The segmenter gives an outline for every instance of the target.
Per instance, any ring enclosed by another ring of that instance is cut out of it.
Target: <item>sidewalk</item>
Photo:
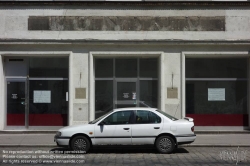
[[[223,147],[223,146],[227,147],[234,146],[239,147],[237,146],[244,147],[250,147],[250,134],[197,134],[196,137],[197,135],[196,141],[191,144],[186,145],[182,145],[180,146],[197,147]],[[52,147],[57,145],[54,141],[54,134],[0,134],[0,147],[31,147]]]

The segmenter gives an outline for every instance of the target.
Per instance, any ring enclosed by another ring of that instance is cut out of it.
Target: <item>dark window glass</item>
[[[113,77],[113,59],[95,59],[95,77],[98,78],[106,78]]]
[[[113,81],[105,80],[100,80],[102,81],[96,80],[95,83],[95,118],[97,118],[105,114],[111,110],[113,109]]]
[[[159,116],[152,112],[149,112],[149,117],[150,123],[161,123],[161,118]]]
[[[136,113],[136,123],[141,124],[150,123],[149,114],[149,112],[147,111],[142,111],[138,110]]]
[[[116,108],[123,108],[136,107],[136,104],[116,104]]]
[[[136,113],[136,123],[139,124],[146,124],[157,123],[161,123],[161,118],[159,116],[152,112],[148,111],[138,110]]]
[[[29,96],[30,100],[29,109],[30,114],[67,114],[68,107],[68,103],[66,98],[66,94],[68,91],[68,81],[54,80],[31,80],[33,81],[29,81]]]
[[[247,81],[186,81],[186,113],[189,114],[247,114]],[[208,89],[215,91],[213,93],[209,92],[208,93]],[[222,92],[216,92],[217,89],[222,90]]]
[[[143,81],[140,81],[140,106],[143,107],[152,107],[156,108],[157,106],[158,89],[158,81],[156,80],[147,80]]]
[[[136,95],[136,83],[134,82],[118,82],[117,85],[117,100],[131,100],[136,99],[135,96],[132,95]]]
[[[25,124],[25,86],[25,82],[9,82],[8,80],[7,85],[7,124],[8,126],[12,125],[17,126],[24,126]]]
[[[68,106],[67,95],[66,97],[68,90],[68,82],[67,80],[63,81],[59,80],[30,80],[29,83],[29,125],[32,126],[63,126],[67,125]]]
[[[10,114],[23,114],[25,111],[25,82],[9,82],[8,80],[7,87],[7,113]]]
[[[115,63],[116,68],[115,73],[116,77],[121,77],[119,78],[123,77],[125,78],[132,77],[137,77],[137,59],[117,59],[115,60],[116,64]]]
[[[202,58],[198,59],[192,58],[186,58],[186,78],[247,78],[247,60],[246,58],[224,59],[218,59]]]
[[[51,77],[64,78],[68,78],[68,58],[47,58],[41,57],[43,58],[30,58],[29,61],[29,76],[32,77]]]
[[[158,59],[154,58],[150,58],[146,59],[140,59],[140,77],[155,78],[159,77],[158,76]]]
[[[109,116],[105,119],[103,120],[106,125],[115,125],[126,124],[130,124],[131,114],[132,116],[132,111],[118,111],[120,112],[116,112]]]

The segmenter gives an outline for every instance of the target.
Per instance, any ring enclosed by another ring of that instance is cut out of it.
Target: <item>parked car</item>
[[[54,139],[58,146],[66,146],[74,150],[79,150],[87,152],[92,146],[99,145],[139,145],[150,144],[155,146],[157,150],[161,153],[171,153],[178,145],[183,144],[187,144],[192,143],[196,139],[196,135],[194,133],[194,123],[192,118],[188,118],[178,119],[166,113],[155,108],[123,108],[119,109],[115,109],[100,117],[86,124],[81,125],[64,127],[57,132]]]

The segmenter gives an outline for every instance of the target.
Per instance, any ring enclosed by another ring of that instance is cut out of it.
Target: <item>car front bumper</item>
[[[57,146],[64,147],[68,147],[69,145],[70,137],[66,137],[60,136],[55,135],[54,138],[54,142],[56,142]]]

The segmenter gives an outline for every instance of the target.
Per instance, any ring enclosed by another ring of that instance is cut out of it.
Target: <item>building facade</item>
[[[156,2],[141,1],[137,2],[112,2],[100,1],[90,2],[83,1],[73,2],[10,2],[1,2],[0,9],[0,124],[0,130],[54,130],[63,126],[86,123],[101,116],[114,108],[129,107],[156,107],[178,118],[193,117],[196,130],[239,130],[248,129],[250,125],[249,89],[250,37],[250,4],[246,2],[170,2],[166,1]]]

